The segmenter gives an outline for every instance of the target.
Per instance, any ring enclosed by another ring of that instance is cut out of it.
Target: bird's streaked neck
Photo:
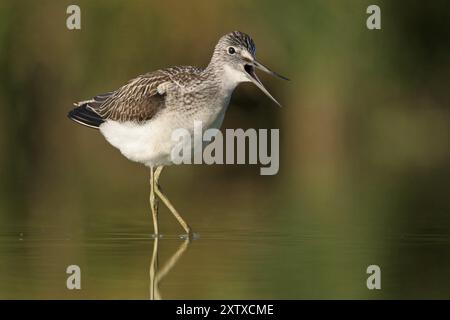
[[[240,83],[244,82],[248,82],[249,80],[243,72],[236,69],[227,64],[223,64],[216,62],[212,60],[211,62],[205,70],[205,72],[213,75],[216,80],[220,82],[223,89],[231,93],[236,87]]]

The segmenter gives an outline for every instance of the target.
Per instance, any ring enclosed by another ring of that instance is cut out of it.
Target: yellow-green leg
[[[154,231],[155,237],[159,237],[158,218],[158,201],[155,194],[156,189],[155,170],[152,168],[150,168],[150,195],[149,200],[153,218]]]
[[[160,189],[159,183],[159,179],[162,171],[164,167],[162,166],[158,166],[160,167],[157,167],[154,173],[154,187],[156,195],[161,199],[171,212],[186,232],[189,238],[190,237],[192,236],[192,231],[188,224],[186,222],[181,216],[168,199],[162,192]]]

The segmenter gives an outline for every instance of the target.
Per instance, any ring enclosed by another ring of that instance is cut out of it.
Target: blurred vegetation
[[[40,236],[58,239],[68,237],[87,240],[98,235],[127,229],[142,235],[151,230],[146,169],[125,159],[96,132],[74,124],[65,117],[72,103],[118,87],[136,75],[169,65],[206,65],[218,37],[233,30],[245,31],[255,39],[259,60],[292,80],[288,83],[262,76],[263,82],[285,107],[278,109],[252,85],[241,85],[235,92],[223,128],[280,128],[282,144],[280,174],[272,177],[260,176],[258,166],[181,166],[167,169],[161,180],[169,196],[200,234],[211,237],[279,235],[274,242],[251,246],[245,240],[242,246],[227,252],[227,241],[195,244],[188,267],[196,280],[195,263],[207,257],[213,261],[238,261],[223,272],[231,278],[217,279],[217,269],[204,267],[201,283],[192,292],[192,297],[240,298],[375,297],[449,297],[450,265],[450,94],[448,76],[450,72],[450,30],[447,1],[375,1],[382,8],[382,31],[370,31],[365,27],[366,9],[373,1],[344,0],[262,1],[75,1],[82,9],[82,31],[70,31],[65,26],[67,6],[74,1],[0,1],[0,234]],[[39,265],[47,272],[60,269],[45,261],[68,261],[75,255],[105,277],[122,274],[113,268],[123,259],[95,261],[96,250],[75,245],[52,250],[4,245],[0,246],[0,297],[21,296],[20,274],[28,273],[34,285],[25,297],[65,297],[63,293],[38,288],[43,284],[32,276]],[[384,266],[382,293],[369,292],[365,287],[365,266],[374,263]],[[150,259],[137,248],[128,251],[139,267]],[[85,297],[117,297],[117,291],[84,291]],[[172,234],[179,231],[172,219],[163,214],[163,229]],[[252,278],[256,268],[266,270],[261,278]],[[296,239],[291,246],[279,239]],[[182,294],[173,288],[172,297]],[[106,265],[114,270],[101,271]]]

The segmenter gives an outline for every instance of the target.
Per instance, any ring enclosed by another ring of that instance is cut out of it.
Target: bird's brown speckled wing
[[[121,122],[131,121],[136,122],[140,122],[149,120],[155,116],[159,111],[165,107],[165,98],[166,96],[164,92],[158,92],[158,86],[164,83],[173,84],[180,87],[203,80],[201,74],[202,70],[194,67],[185,66],[187,67],[174,67],[160,70],[142,75],[130,81],[125,85],[115,91],[99,95],[90,100],[80,102],[75,104],[76,108],[69,114],[69,117],[78,122],[93,127],[97,127],[106,120],[113,120]]]
[[[113,92],[97,96],[86,103],[86,107],[92,110],[105,120],[109,119],[122,122],[129,121],[139,122],[149,120],[161,109],[164,107],[165,102],[164,95],[159,94],[157,89],[159,85],[170,80],[168,76],[161,71],[156,71],[138,77],[130,81],[125,85]]]

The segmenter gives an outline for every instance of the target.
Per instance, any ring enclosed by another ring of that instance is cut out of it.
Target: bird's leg
[[[150,169],[150,196],[149,198],[151,210],[152,212],[154,229],[155,237],[159,237],[158,220],[158,204],[157,199],[155,195],[156,187],[155,171],[152,166]]]
[[[164,195],[160,189],[159,184],[159,178],[161,173],[163,169],[163,166],[158,166],[160,167],[157,167],[154,174],[155,182],[154,187],[155,185],[155,192],[168,208],[183,228],[186,232],[189,239],[192,235],[192,231],[188,224],[185,221],[170,202],[166,196]]]

